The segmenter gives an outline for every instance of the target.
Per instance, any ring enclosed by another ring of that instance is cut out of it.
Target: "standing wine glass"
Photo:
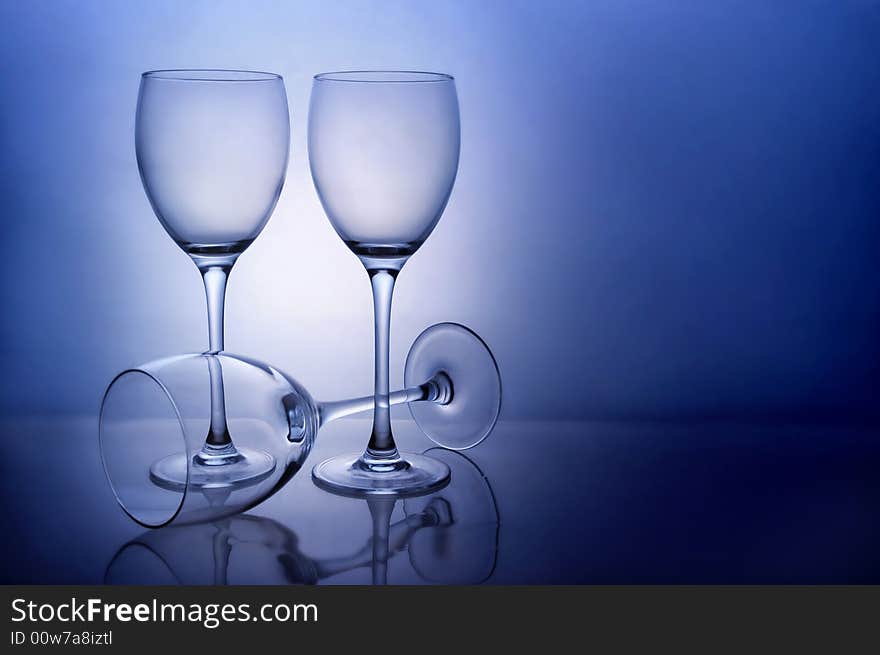
[[[204,354],[210,377],[211,420],[204,446],[189,465],[186,453],[171,455],[155,463],[150,472],[154,480],[172,485],[219,487],[250,483],[271,474],[277,463],[267,452],[237,447],[227,427],[222,365],[217,355],[224,350],[223,317],[227,278],[236,260],[261,232],[276,204],[285,178],[289,148],[289,115],[283,78],[273,73],[227,70],[162,70],[142,74],[136,117],[136,152],[142,182],[155,213],[170,236],[192,258],[203,278],[207,301],[209,348]]]
[[[375,333],[375,398],[372,434],[365,452],[330,459],[314,467],[314,480],[331,490],[390,495],[437,489],[449,481],[449,467],[437,459],[421,455],[399,453],[392,433],[389,402],[389,331],[393,287],[400,269],[431,233],[446,206],[457,172],[460,142],[459,111],[454,79],[447,74],[400,71],[356,71],[318,74],[314,79],[309,116],[309,157],[314,183],[325,211],[338,234],[363,263],[371,281],[374,303]]]

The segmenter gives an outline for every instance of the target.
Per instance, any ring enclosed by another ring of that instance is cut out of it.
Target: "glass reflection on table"
[[[451,482],[440,491],[409,498],[370,498],[351,502],[365,502],[371,515],[372,532],[357,549],[344,556],[325,557],[303,553],[300,547],[300,538],[293,529],[275,520],[255,515],[243,514],[212,522],[169,527],[145,532],[121,547],[108,564],[104,578],[106,584],[202,585],[251,584],[315,584],[341,573],[370,566],[373,584],[388,584],[388,560],[406,551],[419,581],[429,584],[479,584],[491,578],[497,561],[500,521],[496,500],[488,480],[476,464],[462,454],[434,447],[429,455],[442,459],[452,470]],[[392,514],[399,501],[403,505],[404,517],[393,522]]]

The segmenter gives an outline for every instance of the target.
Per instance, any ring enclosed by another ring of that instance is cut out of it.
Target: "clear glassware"
[[[405,517],[391,523],[391,513],[379,504],[392,509],[397,499],[368,498],[374,520],[372,534],[361,547],[344,556],[328,557],[303,552],[298,534],[286,526],[265,517],[244,515],[191,525],[176,525],[143,533],[120,548],[105,569],[104,584],[315,584],[344,572],[370,566],[374,583],[386,584],[388,560],[405,551],[416,573],[423,581],[434,584],[480,584],[490,577],[497,561],[500,520],[492,489],[482,471],[465,456],[451,451],[438,451],[435,455],[443,457],[453,471],[451,483],[439,492],[404,501]],[[247,566],[242,566],[243,558],[237,553],[246,553]]]
[[[222,482],[227,485],[258,483],[278,466],[267,452],[236,445],[238,435],[231,431],[226,417],[227,395],[219,355],[224,349],[224,304],[227,279],[238,257],[262,231],[275,206],[285,179],[289,150],[289,119],[286,93],[282,77],[274,73],[228,70],[159,70],[142,74],[136,116],[136,152],[140,174],[148,199],[165,230],[192,259],[203,277],[207,303],[209,346],[204,358],[210,375],[211,420],[199,451],[192,454],[195,466],[173,453],[153,474],[172,485],[199,480],[202,487]]]
[[[365,451],[333,458],[316,466],[312,476],[326,488],[381,494],[408,493],[438,488],[447,482],[450,473],[447,465],[434,458],[398,452],[392,432],[389,405],[389,346],[392,294],[397,275],[409,257],[416,252],[435,227],[448,201],[457,173],[460,144],[459,110],[454,78],[442,73],[399,71],[350,71],[318,74],[314,79],[310,103],[308,137],[310,166],[318,196],[333,227],[366,268],[372,286],[375,324],[374,413],[372,433]]]
[[[302,467],[322,426],[335,419],[374,409],[374,395],[334,402],[318,402],[294,379],[270,365],[228,353],[206,353],[176,356],[129,369],[116,376],[104,394],[99,417],[99,443],[104,469],[117,501],[130,517],[146,527],[215,520],[249,509],[276,492]],[[427,413],[419,424],[427,436],[442,446],[447,442],[446,422],[459,423],[465,442],[478,442],[487,436],[497,421],[500,398],[500,379],[496,363],[484,342],[466,327],[445,322],[428,328],[417,338],[407,359],[408,379],[420,371],[434,371],[422,380],[389,395],[389,404],[436,404],[439,414]],[[206,473],[199,457],[205,442],[205,434],[215,419],[214,384],[218,371],[222,376],[226,393],[224,420],[239,449],[265,458],[260,474],[241,479],[237,468],[219,466]],[[183,466],[182,476],[175,467]]]

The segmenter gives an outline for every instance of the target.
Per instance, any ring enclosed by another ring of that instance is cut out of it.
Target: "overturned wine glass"
[[[318,402],[296,380],[267,364],[230,353],[184,354],[125,370],[113,379],[104,394],[99,417],[99,443],[104,469],[116,499],[129,517],[145,527],[214,520],[247,510],[274,494],[303,466],[321,427],[331,420],[374,409],[374,395],[340,401]],[[407,403],[418,426],[436,445],[455,450],[470,448],[485,440],[497,422],[501,403],[501,382],[496,360],[483,340],[471,330],[453,322],[430,326],[416,338],[407,354],[403,389],[390,394],[390,405]],[[219,466],[215,475],[201,475],[205,434],[217,409],[214,381],[219,373],[223,377],[225,422],[238,447],[265,454],[272,464],[258,476],[223,475]],[[372,496],[400,496],[396,489],[371,489]]]

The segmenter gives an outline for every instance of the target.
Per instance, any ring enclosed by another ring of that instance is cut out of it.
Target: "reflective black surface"
[[[311,466],[329,456],[357,448],[370,421],[344,419],[325,428],[305,468],[280,493],[250,512],[221,522],[148,531],[132,523],[116,505],[100,467],[93,417],[8,419],[1,423],[5,456],[1,458],[3,547],[2,582],[9,583],[369,584],[492,583],[879,583],[880,572],[880,429],[832,426],[692,425],[619,423],[501,422],[488,441],[464,455],[442,454],[462,467],[449,486],[438,493],[377,508],[362,500],[335,496],[316,488],[309,476]],[[410,421],[395,424],[402,447],[419,452],[431,446]],[[377,545],[376,529],[387,524],[387,557]]]

